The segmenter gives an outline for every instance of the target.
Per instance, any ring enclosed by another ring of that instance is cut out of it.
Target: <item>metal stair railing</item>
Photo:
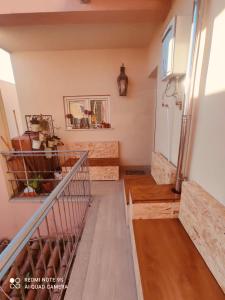
[[[79,156],[74,165],[67,172],[67,173],[24,226],[19,231],[9,244],[0,255],[0,299],[10,299],[15,297],[19,299],[59,299],[65,290],[69,272],[76,253],[78,244],[81,238],[82,232],[84,227],[87,210],[91,200],[91,194],[89,174],[87,159],[88,152],[78,152]],[[34,281],[37,285],[34,289]]]

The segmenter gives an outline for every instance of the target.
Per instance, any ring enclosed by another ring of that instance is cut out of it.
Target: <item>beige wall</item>
[[[5,161],[0,154],[0,213],[1,211],[0,218],[0,239],[5,237],[10,238],[16,234],[21,227],[35,211],[40,204],[38,203],[15,203],[8,201],[10,196],[10,187],[6,179],[6,168]],[[10,142],[8,126],[7,127],[6,115],[1,94],[0,95],[0,135],[4,136],[8,143]],[[0,151],[7,151],[7,149],[4,145],[0,143]]]
[[[7,188],[7,184],[5,178],[5,172],[2,165],[2,163],[0,160],[0,192],[1,190],[0,197],[1,206],[0,225],[0,239],[5,238],[12,238],[21,228],[28,220],[33,214],[40,205],[40,203],[22,202],[15,202],[9,201],[9,196]]]
[[[12,60],[19,99],[22,115],[35,113],[52,114],[54,118],[56,127],[60,127],[58,133],[66,143],[77,141],[103,141],[118,140],[120,143],[120,152],[122,164],[127,165],[149,165],[150,163],[153,140],[154,110],[154,86],[149,78],[147,78],[147,53],[146,49],[120,49],[116,50],[90,50],[68,51],[36,52],[20,52],[12,54]],[[65,125],[63,101],[63,96],[74,95],[97,95],[100,94],[109,94],[111,98],[111,121],[113,129],[109,130],[77,131],[65,131]],[[119,73],[119,69],[122,62],[124,62],[129,80],[128,97],[119,97],[116,80]]]

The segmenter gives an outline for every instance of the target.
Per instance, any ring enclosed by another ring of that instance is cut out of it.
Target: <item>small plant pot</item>
[[[63,179],[63,175],[62,172],[54,172],[54,178],[59,181]]]
[[[47,159],[51,159],[53,155],[52,154],[52,149],[47,147],[46,149],[45,147],[45,156]]]
[[[41,142],[38,138],[38,140],[36,139],[32,139],[32,149],[37,150],[39,150],[41,146]]]
[[[39,132],[40,130],[40,124],[39,123],[37,124],[31,124],[31,130],[34,132]]]
[[[21,197],[33,197],[37,196],[37,194],[33,188],[29,186],[25,188],[23,192],[20,196]]]
[[[55,144],[55,141],[53,140],[48,140],[48,146],[49,148],[53,148]]]
[[[42,191],[45,193],[52,193],[50,192],[54,189],[54,185],[53,182],[43,182],[42,185]]]
[[[54,146],[57,146],[59,141],[59,139],[54,139]]]
[[[47,139],[46,138],[44,134],[40,132],[39,135],[39,139],[42,143],[43,142]]]

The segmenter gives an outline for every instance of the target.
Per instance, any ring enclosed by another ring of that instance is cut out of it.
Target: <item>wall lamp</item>
[[[122,66],[120,68],[120,73],[117,79],[117,82],[119,91],[119,95],[121,96],[125,96],[127,95],[128,83],[128,78],[126,74],[125,73],[125,67],[123,63]]]

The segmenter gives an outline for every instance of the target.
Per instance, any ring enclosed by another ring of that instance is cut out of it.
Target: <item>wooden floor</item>
[[[122,181],[115,182],[93,182],[92,191],[94,195],[94,200],[89,212],[87,221],[82,239],[79,247],[78,252],[69,282],[69,287],[64,300],[137,300],[131,244],[129,234],[129,229],[125,222],[125,216],[123,198]]]
[[[222,290],[219,286],[200,255],[181,224],[177,219],[166,219],[162,220],[133,220],[134,231],[141,276],[143,292],[145,300],[224,300],[225,296]]]

